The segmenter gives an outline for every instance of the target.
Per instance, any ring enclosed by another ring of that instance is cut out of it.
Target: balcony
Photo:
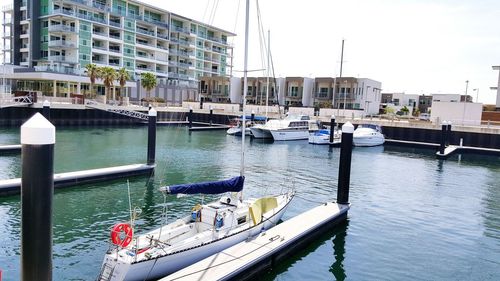
[[[111,9],[105,5],[102,4],[95,1],[92,1],[92,7],[96,8],[103,11],[110,12],[111,12]],[[89,4],[85,3],[83,4],[87,5]],[[83,0],[82,2],[84,2]]]
[[[76,43],[71,41],[63,40],[52,40],[54,41],[49,41],[48,46],[51,47],[72,48],[76,48]]]
[[[121,23],[119,22],[114,21],[110,20],[109,23],[109,25],[116,27],[122,28],[121,27]]]
[[[61,32],[76,33],[76,31],[75,27],[70,26],[61,24],[57,25],[51,25],[48,27],[48,31],[51,32]]]
[[[120,47],[116,48],[110,46],[109,51],[112,52],[117,53],[121,53],[121,50],[118,48]]]
[[[142,14],[138,14],[132,13],[129,12],[127,16],[128,18],[138,20],[143,20]]]
[[[36,72],[49,72],[60,73],[78,75],[83,75],[85,74],[83,69],[78,69],[70,67],[60,67],[42,66],[35,66],[34,68]]]
[[[168,34],[157,33],[157,37],[167,40],[169,39],[169,38]]]
[[[347,100],[354,100],[355,98],[356,97],[352,94],[346,93],[336,93],[335,95],[335,99],[343,99],[345,98]]]
[[[189,29],[177,26],[172,26],[172,30],[178,32],[182,32],[188,34],[190,34],[190,30]]]
[[[151,36],[155,36],[154,33],[154,31],[151,31],[139,28],[138,26],[136,29],[136,32],[147,35]]]
[[[93,33],[95,35],[97,35],[107,37],[108,35],[106,33],[94,30]]]
[[[7,18],[3,21],[3,25],[8,25],[12,23],[12,18]]]
[[[26,9],[27,5],[27,0],[22,0],[21,3],[21,8],[25,7]]]
[[[120,40],[121,38],[120,34],[109,34],[109,38],[118,39]]]
[[[106,47],[98,45],[93,45],[92,48],[95,49],[106,51],[108,51],[108,49]]]
[[[155,24],[156,25],[158,25],[164,27],[168,27],[168,25],[160,20],[155,19],[148,17],[145,16],[143,19],[144,21]]]
[[[55,55],[57,56],[50,56],[48,60],[50,61],[59,62],[73,63],[77,63],[77,60],[73,58],[68,57],[60,55]]]

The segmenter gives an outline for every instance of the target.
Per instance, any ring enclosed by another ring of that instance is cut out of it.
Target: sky
[[[467,92],[475,101],[478,93],[480,102],[494,104],[496,99],[496,91],[490,90],[490,86],[497,86],[499,72],[492,70],[492,65],[500,65],[500,1],[494,0],[323,0],[260,0],[258,4],[265,34],[270,29],[271,49],[276,77],[296,76],[315,77],[333,77],[340,74],[341,43],[344,38],[344,59],[342,76],[374,79],[382,83],[382,92],[403,92],[409,94],[422,94],[443,93],[464,94],[467,87]],[[236,33],[234,40],[234,76],[242,76],[244,50],[245,0],[140,0],[170,11]],[[249,71],[265,68],[261,55],[256,8],[257,0],[250,0],[249,34]],[[260,71],[248,74],[252,76],[265,75]]]

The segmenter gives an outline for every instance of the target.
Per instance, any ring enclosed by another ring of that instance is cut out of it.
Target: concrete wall
[[[433,102],[431,110],[431,121],[439,123],[443,121],[450,121],[454,124],[467,125],[481,125],[482,107],[482,103],[452,102]]]
[[[314,79],[312,78],[304,78],[303,82],[303,86],[302,105],[305,107],[309,107],[313,106],[313,96],[312,98],[313,93],[314,83]]]
[[[345,109],[347,110],[339,109],[321,108],[320,111],[319,116],[327,117],[329,118],[333,115],[337,117],[341,117],[352,118],[352,117],[356,118],[360,118],[365,115],[363,110],[351,110]]]
[[[302,107],[289,107],[288,112],[290,114],[303,114],[311,116],[315,115],[314,114],[314,108]]]
[[[242,90],[241,92],[242,86],[242,81],[240,77],[231,77],[230,80],[230,89],[231,87],[230,94],[230,99],[232,103],[241,104],[242,100]]]

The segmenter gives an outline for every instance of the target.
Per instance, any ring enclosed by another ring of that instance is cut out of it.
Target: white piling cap
[[[251,114],[255,114],[255,111],[253,110],[252,109]]]
[[[47,120],[44,116],[39,113],[37,113],[27,121],[21,126],[21,132],[20,136],[21,140],[21,144],[43,145],[46,144],[55,144],[55,126]]]
[[[354,130],[354,127],[351,122],[349,122],[345,123],[342,127],[342,133],[348,133],[353,134]]]
[[[148,113],[149,116],[154,116],[156,117],[157,116],[157,112],[152,106]]]
[[[446,125],[449,123],[445,120],[440,124],[442,125]]]
[[[46,99],[43,103],[43,107],[50,107],[51,103],[47,100]]]
[[[331,117],[331,119],[335,119],[335,115],[332,114]]]
[[[191,106],[189,106],[189,110],[193,110],[193,107]]]
[[[209,110],[212,110],[212,105],[209,105]]]

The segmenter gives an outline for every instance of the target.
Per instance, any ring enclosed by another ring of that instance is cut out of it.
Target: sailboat
[[[242,134],[242,142],[240,175],[227,180],[212,182],[207,182],[166,186],[159,189],[166,194],[222,194],[220,199],[210,203],[193,206],[191,214],[166,225],[140,235],[134,236],[133,223],[119,223],[113,226],[111,233],[112,244],[105,255],[98,280],[143,280],[158,279],[254,236],[278,223],[294,196],[294,191],[288,191],[278,195],[243,200],[241,195],[244,185],[244,162],[245,134]],[[247,84],[249,0],[246,0],[245,50],[244,69],[244,82],[242,131],[245,131],[245,111]]]

